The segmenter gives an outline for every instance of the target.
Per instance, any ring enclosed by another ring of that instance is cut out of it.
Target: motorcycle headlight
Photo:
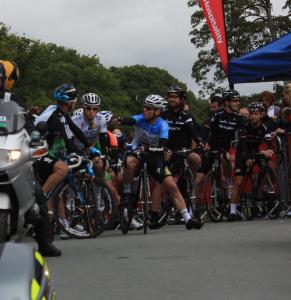
[[[13,150],[0,149],[0,165],[1,165],[17,161],[21,156],[21,151],[17,149]]]

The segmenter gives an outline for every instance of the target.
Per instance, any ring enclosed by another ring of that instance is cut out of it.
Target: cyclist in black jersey
[[[209,133],[210,121],[214,114],[222,110],[223,108],[223,100],[221,94],[217,93],[212,93],[214,94],[211,94],[208,106],[209,108],[209,112],[208,116],[204,122],[203,122],[201,127],[201,131],[200,135],[203,141],[206,141],[209,135]]]
[[[94,155],[98,151],[90,145],[82,131],[73,122],[69,114],[74,108],[77,98],[77,90],[72,84],[63,84],[55,89],[53,96],[57,101],[59,103],[51,109],[47,116],[40,115],[36,122],[46,119],[48,127],[47,139],[49,147],[49,152],[48,157],[46,157],[37,162],[35,166],[36,171],[42,183],[42,188],[44,193],[48,193],[50,191],[58,184],[64,180],[68,172],[68,165],[63,161],[59,159],[63,157],[65,151],[68,153],[80,153],[80,149],[75,142],[75,138],[82,142]],[[52,209],[52,204],[49,200],[49,209]]]
[[[195,121],[189,112],[185,112],[184,108],[186,96],[186,92],[182,90],[179,86],[173,86],[168,89],[167,93],[168,109],[162,114],[162,118],[168,122],[169,128],[169,136],[168,147],[171,151],[175,151],[183,149],[183,148],[190,149],[192,148],[192,142],[194,141],[197,145],[201,145],[201,140],[198,135],[196,128],[197,126]],[[200,156],[193,151],[193,152],[188,155],[188,160],[190,164],[192,171],[196,172],[197,167],[200,165],[201,161]]]
[[[239,200],[239,193],[240,193],[244,177],[246,173],[247,167],[252,165],[252,160],[251,158],[252,154],[259,152],[259,146],[263,142],[267,143],[268,149],[264,151],[260,151],[262,153],[268,158],[272,158],[271,157],[273,153],[272,148],[272,138],[270,128],[266,127],[268,126],[262,122],[264,108],[262,103],[257,102],[250,104],[248,108],[249,112],[249,116],[250,120],[245,125],[241,134],[239,138],[237,149],[236,159],[235,166],[235,179],[231,197],[231,209],[230,214],[228,217],[228,221],[235,221],[240,219],[236,211]]]
[[[224,105],[224,109],[214,114],[210,119],[208,127],[209,129],[209,134],[206,141],[206,149],[217,150],[227,152],[231,145],[231,141],[235,140],[236,133],[238,134],[242,129],[245,122],[242,116],[238,112],[240,104],[240,96],[238,92],[234,90],[227,90],[223,95]],[[196,180],[198,184],[202,183],[207,173],[210,169],[213,162],[213,157],[210,155],[206,155],[205,159],[202,163],[201,167],[197,170]]]

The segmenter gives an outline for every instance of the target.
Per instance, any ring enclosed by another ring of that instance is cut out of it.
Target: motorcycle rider
[[[61,256],[61,251],[53,245],[53,236],[48,214],[47,206],[41,189],[36,180],[35,185],[36,202],[39,204],[40,210],[41,219],[35,224],[34,229],[36,236],[36,240],[38,244],[40,253],[44,256]],[[17,64],[10,60],[0,60],[0,99],[3,101],[14,101],[19,105],[23,107],[22,100],[15,95],[11,93],[13,87],[15,83],[19,77],[19,70]],[[28,114],[25,116],[26,120],[25,128],[29,134],[33,131],[34,127],[32,114]]]

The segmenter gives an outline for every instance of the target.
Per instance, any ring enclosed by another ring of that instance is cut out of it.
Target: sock
[[[123,192],[126,193],[131,193],[131,184],[124,184],[123,187]]]
[[[237,204],[235,203],[231,203],[231,209],[230,213],[232,214],[236,214]]]
[[[180,211],[181,214],[186,224],[191,218],[191,217],[187,209],[184,209]]]

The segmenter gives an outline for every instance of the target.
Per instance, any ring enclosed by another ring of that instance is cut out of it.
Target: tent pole
[[[224,26],[226,41],[226,47],[227,51],[228,63],[229,61],[229,53],[228,38],[227,30],[226,25],[226,18],[224,6],[224,1],[222,0],[222,5],[224,20]],[[228,74],[226,74],[228,81],[230,90],[234,88],[234,84],[230,83],[228,76]]]

